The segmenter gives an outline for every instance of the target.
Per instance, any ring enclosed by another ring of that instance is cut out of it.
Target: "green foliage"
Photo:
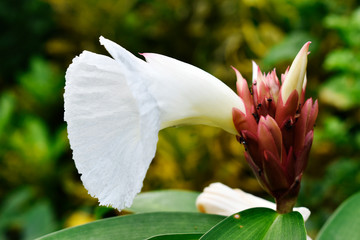
[[[360,9],[356,8],[351,14],[347,15],[330,14],[326,17],[324,21],[325,25],[331,29],[337,30],[339,33],[341,38],[344,42],[346,44],[351,47],[359,47],[360,45],[359,41],[360,37],[360,21],[359,23],[360,17]]]
[[[22,228],[22,239],[33,239],[41,236],[47,233],[54,231],[57,227],[53,210],[49,202],[45,200],[34,201],[34,192],[27,188],[24,188],[9,195],[4,201],[0,210],[0,239],[16,238],[21,237],[17,235],[18,228]]]
[[[170,212],[198,212],[198,211],[195,205],[196,199],[200,193],[196,192],[176,190],[162,190],[158,191],[154,191],[141,193],[137,195],[131,207],[126,210],[134,213],[157,212],[163,211]]]
[[[65,126],[54,126],[52,109],[62,102],[61,98],[63,86],[63,76],[54,65],[41,58],[33,58],[30,62],[29,72],[19,75],[18,80],[19,84],[14,88],[9,88],[0,95],[0,179],[1,185],[0,192],[1,206],[0,235],[4,239],[8,238],[21,239],[32,239],[53,231],[61,225],[53,206],[57,198],[62,196],[59,192],[59,178],[56,172],[67,167],[65,163],[58,162],[64,155],[68,148]],[[27,187],[14,190],[22,185]]]
[[[80,226],[59,231],[40,238],[38,240],[45,240],[60,239],[64,240],[69,239],[75,239],[84,240],[89,238],[101,240],[102,239],[116,239],[141,240],[160,235],[167,234],[187,233],[192,234],[202,234],[209,230],[214,225],[223,219],[224,217],[216,215],[203,214],[199,213],[183,213],[159,212],[157,213],[146,213],[129,215],[111,218],[100,220]]]
[[[197,240],[203,235],[201,234],[166,234],[157,236],[153,237],[147,239],[149,240]]]
[[[305,32],[295,32],[286,36],[284,40],[272,48],[270,50],[266,56],[263,60],[263,63],[268,69],[284,61],[288,62],[293,60],[295,55],[296,55],[300,45],[301,46],[308,41],[312,41],[311,49],[317,49],[318,45],[317,39],[314,39],[312,36]]]
[[[251,60],[255,60],[265,72],[276,67],[278,74],[282,73],[291,62],[294,55],[304,42],[311,40],[308,71],[308,86],[307,95],[319,99],[320,109],[310,161],[304,176],[298,205],[309,207],[313,213],[306,224],[310,235],[314,237],[325,221],[340,203],[357,191],[360,184],[360,167],[358,154],[360,147],[359,109],[360,103],[360,51],[360,33],[358,1],[296,0],[273,0],[239,1],[225,0],[195,1],[93,0],[89,1],[49,0],[0,1],[0,19],[2,30],[0,38],[1,61],[0,74],[0,234],[3,238],[30,239],[42,234],[95,219],[118,215],[114,208],[98,207],[97,200],[90,197],[84,188],[71,158],[63,116],[63,92],[65,71],[72,58],[85,49],[101,53],[106,53],[98,42],[98,36],[103,35],[119,43],[134,53],[147,51],[161,53],[190,63],[208,71],[235,89],[235,76],[229,65],[238,68],[246,79],[251,79]],[[151,166],[144,183],[144,190],[175,188],[200,191],[211,182],[220,181],[232,187],[238,187],[261,196],[265,196],[243,158],[243,149],[234,138],[219,130],[207,127],[183,127],[161,131],[157,155]],[[168,202],[177,201],[166,195]]]
[[[360,83],[359,79],[360,69],[360,26],[359,22],[360,18],[360,8],[358,8],[353,11],[351,15],[345,16],[333,14],[329,15],[324,21],[325,25],[330,29],[337,31],[342,42],[342,45],[335,50],[329,53],[326,58],[324,64],[325,69],[336,74],[328,80],[320,89],[320,97],[327,103],[333,105],[339,109],[344,110],[349,110],[360,106]]]
[[[46,102],[49,106],[53,105],[57,101],[59,101],[59,97],[62,93],[64,85],[64,76],[60,75],[59,71],[54,66],[47,62],[41,58],[37,57],[30,60],[30,71],[19,76],[19,84],[23,89],[28,96],[27,97],[38,104]]]
[[[8,92],[4,92],[0,98],[0,132],[0,136],[4,136],[1,133],[3,133],[4,132],[6,127],[9,127],[11,118],[12,115],[15,107],[15,97],[9,93]]]
[[[97,221],[76,227],[59,231],[40,238],[38,240],[63,239],[86,239],[90,238],[103,239],[151,239],[155,240],[176,239],[252,239],[256,240],[265,239],[285,239],[291,236],[291,239],[300,240],[306,239],[306,233],[303,219],[300,213],[296,212],[285,214],[278,214],[274,210],[263,208],[253,208],[235,214],[226,218],[222,216],[197,213],[165,212],[142,213],[138,214],[121,216]]]
[[[200,238],[201,240],[222,239],[247,239],[260,240],[265,239],[269,240],[276,239],[288,239],[290,235],[292,240],[302,240],[306,239],[306,232],[303,219],[300,213],[296,212],[293,212],[285,214],[280,214],[271,209],[263,208],[253,208],[232,215],[227,218],[218,224],[203,236]]]
[[[360,220],[359,216],[360,212],[360,204],[359,206],[360,198],[360,192],[347,199],[344,203],[342,203],[339,207],[334,213],[328,220],[321,230],[316,240],[324,240],[329,239],[340,240],[342,239],[355,240],[360,238],[360,232],[358,228],[360,224]]]
[[[17,0],[15,1],[1,1],[0,6],[0,20],[1,24],[0,49],[1,54],[0,59],[1,64],[0,67],[0,87],[5,86],[15,79],[15,74],[24,70],[28,63],[29,58],[36,54],[43,52],[45,42],[53,27],[54,27],[54,23],[52,20],[52,8],[42,0],[34,0],[30,1],[24,0]]]

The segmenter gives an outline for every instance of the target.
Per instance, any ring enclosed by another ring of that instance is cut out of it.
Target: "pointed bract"
[[[265,119],[262,115],[261,117],[258,125],[258,129],[257,134],[259,137],[259,151],[263,151],[267,150],[271,152],[278,161],[280,162],[281,152],[281,145],[276,146],[278,142],[276,142],[272,133],[268,127]],[[281,134],[280,132],[280,136],[281,138]],[[276,140],[279,141],[279,139]],[[280,142],[281,144],[281,139]]]
[[[281,88],[281,94],[283,99],[283,103],[284,103],[288,100],[287,99],[294,89],[297,91],[299,96],[301,96],[304,81],[306,77],[307,58],[309,46],[311,42],[306,42],[299,52],[295,58],[286,76]]]
[[[251,114],[253,105],[251,102],[251,95],[247,82],[236,68],[232,67],[236,74],[237,80],[236,84],[237,88],[237,92],[241,99],[243,100],[245,108],[245,112],[241,110],[240,111],[244,112],[245,115]]]

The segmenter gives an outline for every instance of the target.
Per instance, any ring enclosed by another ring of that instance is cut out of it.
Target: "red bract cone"
[[[300,182],[303,172],[306,167],[313,138],[313,129],[318,112],[318,103],[310,98],[305,101],[306,70],[308,50],[310,42],[307,42],[302,48],[294,60],[290,68],[281,77],[282,83],[281,87],[275,71],[264,75],[260,72],[260,68],[254,63],[252,87],[248,88],[247,82],[236,69],[238,94],[243,100],[246,109],[245,113],[238,109],[233,108],[233,120],[239,135],[237,140],[245,146],[245,157],[263,188],[276,199],[278,213],[284,213],[291,212],[296,202],[300,187]]]

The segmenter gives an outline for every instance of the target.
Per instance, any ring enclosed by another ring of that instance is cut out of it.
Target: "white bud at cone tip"
[[[293,61],[288,73],[287,74],[283,83],[282,84],[281,89],[281,93],[284,105],[286,101],[295,88],[298,93],[300,98],[305,78],[306,78],[307,58],[309,46],[311,42],[310,41],[306,43],[305,43]]]

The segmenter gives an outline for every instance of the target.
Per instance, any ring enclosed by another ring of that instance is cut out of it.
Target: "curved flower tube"
[[[167,127],[185,124],[203,124],[221,128],[230,133],[234,134],[238,133],[233,121],[232,108],[245,112],[244,101],[218,79],[198,68],[182,62],[159,54],[147,53],[142,54],[147,61],[141,60],[110,40],[100,37],[100,42],[106,48],[113,58],[85,51],[80,56],[75,58],[66,73],[66,83],[64,96],[65,104],[65,119],[68,125],[68,135],[73,153],[73,158],[84,185],[91,195],[98,198],[101,205],[110,205],[118,209],[122,209],[130,206],[136,194],[140,192],[147,170],[155,154],[159,131]]]

